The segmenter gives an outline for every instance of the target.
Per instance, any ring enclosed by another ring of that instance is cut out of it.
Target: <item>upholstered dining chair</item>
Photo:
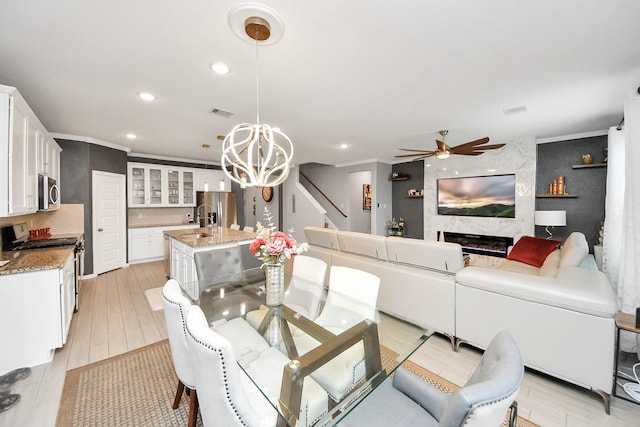
[[[194,305],[189,311],[187,318],[188,347],[195,376],[201,416],[204,426],[275,426],[277,419],[277,413],[267,397],[276,405],[279,396],[284,367],[290,360],[276,348],[270,347],[260,353],[259,357],[240,369],[232,346],[228,340],[209,327],[205,316],[200,307]],[[305,378],[302,395],[301,408],[298,426],[311,426],[320,417],[327,412],[327,396],[323,389],[310,378]],[[258,385],[265,395],[255,385]]]
[[[314,257],[298,255],[293,258],[293,266],[289,285],[284,297],[284,304],[312,321],[317,317],[323,300],[325,291],[324,286],[327,264],[323,261]],[[246,320],[257,330],[268,310],[265,306],[259,309],[251,311],[246,314]]]
[[[229,228],[233,230],[240,230],[240,228],[239,224],[231,224]]]
[[[366,426],[370,427],[396,425],[456,427],[499,427],[503,422],[511,405],[510,425],[515,426],[517,407],[514,402],[523,379],[524,369],[522,358],[517,344],[508,332],[502,331],[495,336],[487,348],[477,368],[465,385],[458,391],[452,394],[445,393],[427,382],[422,380],[402,366],[397,369],[392,381],[389,377],[362,402],[352,412],[340,425],[346,427]]]
[[[329,283],[329,288],[325,304],[315,322],[327,330],[337,335],[366,319],[373,321],[377,321],[376,306],[380,281],[379,277],[365,271],[343,266],[332,266],[330,270]],[[311,375],[329,394],[336,401],[340,401],[342,397],[364,378],[366,373],[366,367],[364,361],[364,348],[361,341],[315,371]],[[302,355],[316,347],[321,343],[297,330],[293,338],[299,354]]]
[[[195,388],[195,374],[192,369],[187,346],[187,337],[186,322],[187,314],[191,306],[191,302],[183,295],[178,282],[174,279],[169,279],[165,284],[163,288],[163,305],[168,337],[176,374],[179,380],[172,408],[177,409],[186,386],[190,399],[188,421],[188,425],[192,427],[196,425],[198,409],[197,395]]]
[[[319,313],[321,304],[324,299],[325,290],[324,285],[327,268],[327,264],[320,259],[304,255],[298,255],[293,258],[293,266],[291,275],[291,279],[288,290],[285,294],[285,305],[300,313],[311,320],[317,319]]]
[[[240,246],[234,246],[232,247],[208,250],[194,253],[194,260],[196,268],[196,272],[199,280],[205,279],[211,279],[210,284],[215,284],[216,282],[229,281],[239,281],[243,279],[243,266]]]

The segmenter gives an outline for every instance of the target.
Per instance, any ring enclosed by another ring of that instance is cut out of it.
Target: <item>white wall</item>
[[[503,148],[485,153],[479,156],[466,156],[454,155],[446,159],[429,158],[425,163],[424,184],[424,240],[436,240],[438,231],[480,234],[513,237],[515,242],[521,235],[534,235],[535,186],[536,166],[536,141],[532,138],[507,142]],[[522,192],[516,194],[516,219],[446,216],[437,215],[437,196],[436,179],[443,178],[494,175],[516,174],[516,187]]]
[[[336,167],[325,165],[304,165],[304,172],[342,211],[346,212],[349,206],[351,193],[348,188],[349,174],[359,172],[370,172],[373,194],[371,216],[371,233],[381,235],[386,234],[386,220],[391,214],[391,183],[389,179],[391,172],[391,164],[377,162],[365,162],[367,163],[340,166]],[[332,207],[313,191],[310,191],[327,211],[327,215],[337,228],[343,230],[350,230],[348,219],[343,217]],[[362,183],[359,183],[359,199],[361,204]]]
[[[294,232],[293,236],[299,241],[305,241],[303,228],[308,225],[323,227],[325,220],[325,211],[298,181],[298,167],[291,168],[289,176],[282,186],[283,190],[282,202],[283,228],[287,232],[293,228]]]

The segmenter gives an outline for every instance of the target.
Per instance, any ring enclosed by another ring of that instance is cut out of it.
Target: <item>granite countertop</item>
[[[62,268],[74,251],[74,245],[57,247],[34,249],[15,251],[0,251],[0,261],[10,261],[0,267],[0,276],[5,275],[43,270]],[[84,234],[81,233],[75,234],[52,235],[53,238],[70,237],[75,237],[80,240]]]
[[[195,248],[205,246],[210,246],[233,242],[246,241],[255,239],[256,233],[230,229],[223,227],[217,227],[214,236],[211,227],[204,227],[185,230],[173,230],[164,232],[165,235],[178,241],[184,244]]]

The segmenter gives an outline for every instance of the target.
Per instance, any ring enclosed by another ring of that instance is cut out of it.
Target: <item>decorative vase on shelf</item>
[[[269,306],[278,306],[283,304],[284,300],[284,266],[281,264],[265,264],[266,274],[266,281],[265,285],[266,293],[266,304]]]

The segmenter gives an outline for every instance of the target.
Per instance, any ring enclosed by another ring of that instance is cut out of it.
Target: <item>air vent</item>
[[[504,109],[503,112],[506,116],[511,115],[523,113],[527,112],[527,108],[524,104],[520,106],[514,107],[512,108]]]
[[[210,113],[218,115],[229,118],[229,117],[233,116],[234,113],[215,107],[209,111]]]

